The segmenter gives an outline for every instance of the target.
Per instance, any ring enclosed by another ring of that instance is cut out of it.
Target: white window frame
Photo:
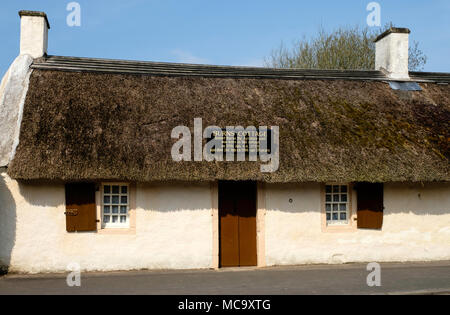
[[[350,184],[346,183],[326,183],[325,186],[325,196],[324,194],[325,201],[324,205],[325,209],[325,218],[327,226],[346,226],[350,225],[350,219],[351,212],[350,205],[351,207],[350,199],[351,197]],[[345,205],[346,209],[346,219],[341,221],[340,216],[341,212],[344,212],[344,210],[340,210],[341,205]],[[338,216],[337,220],[332,220],[333,213],[337,212]],[[346,194],[346,201],[342,201],[342,195]],[[343,186],[347,187],[345,193],[341,191]],[[331,192],[327,192],[327,186],[331,186]],[[338,186],[338,192],[334,192],[334,187]],[[337,211],[333,210],[334,205],[337,205]],[[339,200],[335,201],[334,196],[338,196]],[[327,196],[330,196],[331,201],[327,201]],[[328,212],[327,205],[330,205],[330,209]],[[330,219],[327,218],[329,213]]]
[[[106,182],[101,184],[101,225],[102,229],[122,229],[130,227],[130,184],[123,182]],[[112,210],[113,205],[112,203],[112,196],[119,196],[118,211],[117,215],[118,217],[118,223],[112,223],[112,219],[113,215]],[[113,194],[112,192],[112,186],[119,186],[119,194]],[[120,214],[121,206],[126,206],[126,215]],[[104,187],[106,186],[110,186],[110,193],[105,194]],[[120,220],[121,215],[126,217],[126,222],[121,224]],[[122,196],[127,196],[127,204],[121,202]],[[110,202],[105,205],[105,195],[110,197]],[[127,194],[122,193],[122,189],[123,185],[127,187]],[[110,222],[104,222],[105,215],[110,216]],[[109,213],[104,213],[105,206],[110,206]]]

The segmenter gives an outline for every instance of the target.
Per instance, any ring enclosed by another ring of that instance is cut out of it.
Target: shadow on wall
[[[435,183],[426,183],[422,184],[412,183],[395,183],[385,184],[385,205],[388,210],[387,213],[392,214],[396,214],[409,213],[420,216],[429,216],[450,215],[450,183],[445,183],[437,182]]]
[[[30,207],[57,208],[58,207],[65,204],[64,184],[46,181],[24,181],[22,180],[18,182],[20,195],[22,196]]]
[[[438,182],[421,184],[415,183],[391,183],[385,184],[384,196],[385,214],[410,214],[420,216],[438,216],[450,214],[450,183],[445,183]],[[322,211],[322,197],[320,190],[320,185],[315,183],[307,184],[270,184],[266,185],[266,211],[277,211],[285,213],[300,214],[316,214]],[[352,202],[356,207],[356,193],[352,197]]]
[[[8,271],[10,265],[12,249],[13,249],[15,243],[16,225],[16,205],[13,197],[9,189],[6,184],[5,179],[5,173],[3,169],[0,172],[0,275],[6,274]]]

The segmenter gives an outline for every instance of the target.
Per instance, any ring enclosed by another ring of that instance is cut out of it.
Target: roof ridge
[[[385,80],[387,79],[381,71],[371,70],[349,70],[331,69],[327,70],[319,69],[292,69],[240,66],[213,65],[144,61],[140,61],[76,57],[54,56],[46,56],[35,60],[32,66],[33,69],[69,71],[77,71],[132,74],[162,75],[181,76],[233,77],[258,78],[289,79],[334,79]]]
[[[162,62],[96,58],[82,57],[56,56],[45,55],[47,56],[36,59],[31,67],[35,69],[86,72],[113,73],[128,74],[174,76],[190,76],[246,78],[289,79],[293,80],[298,79],[333,79],[356,80],[383,81],[399,81],[390,79],[381,71],[377,70],[352,70],[330,69],[294,69],[242,66],[216,65]],[[450,83],[450,73],[422,72],[410,72],[411,81],[420,82],[425,82]]]

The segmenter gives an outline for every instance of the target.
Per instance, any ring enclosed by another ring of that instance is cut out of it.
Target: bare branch
[[[321,26],[318,30],[317,34],[308,40],[304,38],[296,42],[291,48],[287,48],[282,42],[279,48],[273,50],[268,58],[265,58],[265,66],[279,68],[327,69],[354,70],[358,69],[365,70],[374,69],[375,63],[375,45],[373,41],[376,36],[381,33],[381,28],[377,29],[361,28],[358,25],[353,27],[341,27],[331,32],[326,32]],[[419,44],[414,42],[409,51],[409,67],[411,71],[418,70],[422,70],[427,61],[427,58],[422,51],[418,48]],[[392,22],[385,25],[384,29],[393,26]]]

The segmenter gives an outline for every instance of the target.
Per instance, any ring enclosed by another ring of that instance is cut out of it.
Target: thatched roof
[[[74,180],[113,180],[146,181],[193,180],[206,181],[220,179],[242,180],[246,179],[279,182],[372,181],[377,182],[400,181],[450,181],[450,85],[435,82],[446,82],[447,75],[413,73],[423,91],[393,91],[378,72],[353,72],[287,71],[222,67],[212,67],[152,64],[127,64],[111,61],[106,65],[93,61],[66,58],[52,61],[42,61],[35,63],[25,104],[18,148],[8,170],[10,176],[17,179]],[[203,127],[214,125],[225,127],[231,125],[280,126],[280,168],[275,173],[260,173],[260,162],[173,162],[171,156],[171,149],[175,140],[171,139],[171,131],[175,126],[183,125],[193,128],[193,120],[197,117],[203,118]]]

